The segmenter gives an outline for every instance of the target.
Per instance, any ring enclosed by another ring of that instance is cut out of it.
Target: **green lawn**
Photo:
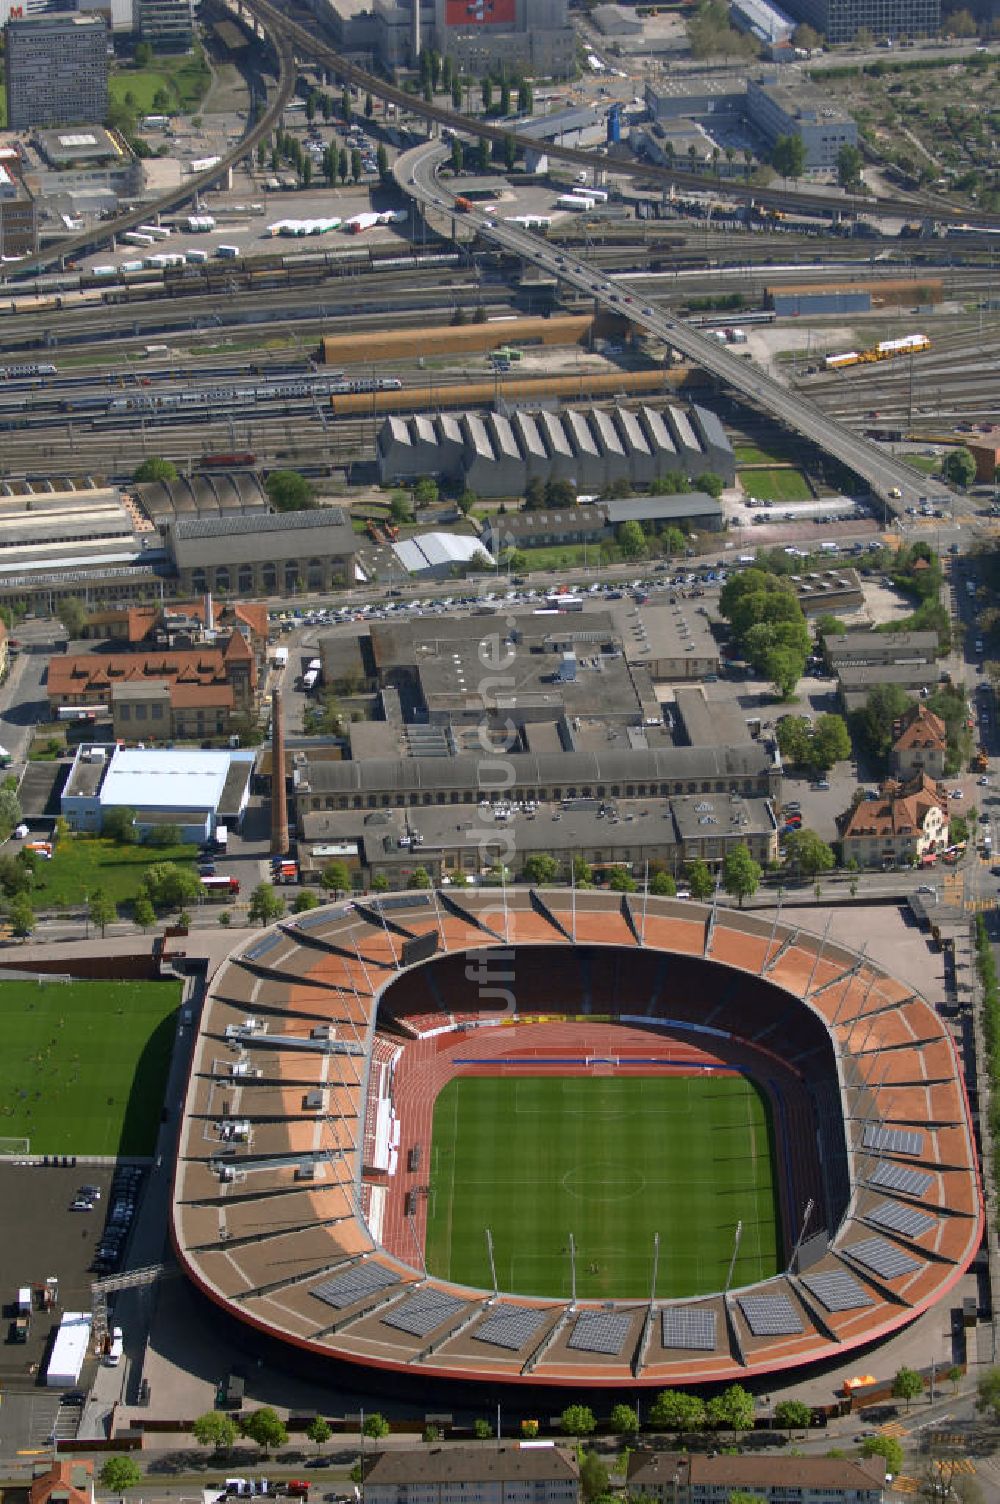
[[[38,910],[57,906],[82,904],[85,896],[100,888],[117,904],[135,898],[145,869],[156,862],[175,861],[191,864],[195,855],[195,846],[177,845],[161,848],[144,845],[119,845],[107,839],[70,836],[58,843],[51,861],[40,860],[36,867],[36,879],[32,893],[32,904]]]
[[[174,1015],[182,993],[179,982],[74,981],[67,983],[0,982],[0,1027],[4,1044],[0,1057],[0,1135],[29,1137],[31,1153],[148,1154],[153,1150],[174,1034]]]
[[[803,501],[812,499],[812,493],[801,471],[791,468],[766,468],[739,472],[738,478],[746,494],[760,499],[777,502]]]
[[[653,1233],[661,1234],[657,1295],[676,1298],[717,1290],[724,1284],[738,1219],[744,1228],[735,1284],[774,1275],[781,1263],[780,1220],[767,1103],[756,1087],[742,1076],[694,1077],[460,1077],[447,1084],[435,1102],[426,1247],[427,1267],[437,1276],[482,1287],[491,1285],[484,1229],[493,1231],[499,1287],[509,1292],[566,1298],[570,1295],[569,1234],[577,1241],[577,1294],[589,1298],[648,1297]]]
[[[202,69],[197,56],[157,56],[149,68],[143,69],[124,67],[109,76],[109,96],[115,103],[124,103],[126,94],[132,94],[134,101],[134,107],[141,115],[159,113],[154,106],[154,99],[159,89],[163,89],[171,101],[168,113],[190,113],[196,110],[207,91],[211,76]]]
[[[756,444],[748,443],[736,443],[733,447],[735,463],[738,465],[782,463],[782,456],[766,451]]]
[[[932,475],[940,472],[941,457],[908,452],[900,456],[909,467],[925,475]]]

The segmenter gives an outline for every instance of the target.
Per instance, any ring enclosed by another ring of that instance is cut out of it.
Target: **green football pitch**
[[[181,990],[178,982],[69,981],[38,984],[28,981],[0,981],[0,1137],[28,1137],[32,1154],[150,1154],[155,1145]]]
[[[744,1228],[733,1283],[738,1285],[774,1275],[781,1265],[782,1239],[769,1107],[759,1088],[743,1076],[613,1077],[457,1077],[440,1092],[434,1109],[426,1249],[427,1269],[436,1276],[475,1286],[491,1286],[485,1229],[492,1231],[499,1288],[510,1293],[570,1297],[569,1240],[576,1240],[577,1295],[586,1298],[649,1297],[654,1233],[660,1237],[657,1296],[682,1297],[719,1290],[724,1285],[739,1220]]]

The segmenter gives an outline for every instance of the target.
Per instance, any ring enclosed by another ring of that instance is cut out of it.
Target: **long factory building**
[[[660,409],[645,406],[634,412],[625,408],[516,412],[509,417],[496,412],[389,417],[381,426],[376,443],[380,482],[393,485],[427,475],[463,482],[479,496],[492,497],[522,495],[530,480],[568,480],[582,491],[599,490],[620,480],[642,486],[669,472],[697,476],[711,471],[731,485],[736,471],[732,448],[716,414],[696,404],[687,409],[669,404]]]

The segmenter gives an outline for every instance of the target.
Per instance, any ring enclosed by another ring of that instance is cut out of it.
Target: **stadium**
[[[968,1102],[954,1046],[930,1004],[863,955],[772,918],[635,895],[525,888],[428,890],[343,903],[289,918],[236,948],[213,977],[199,1025],[181,1125],[171,1213],[174,1248],[189,1278],[221,1311],[290,1363],[368,1388],[438,1397],[626,1390],[756,1379],[841,1359],[894,1333],[947,1294],[970,1264],[980,1243],[982,1206]]]

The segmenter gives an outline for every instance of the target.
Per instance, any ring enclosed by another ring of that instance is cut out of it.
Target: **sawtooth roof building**
[[[644,485],[669,472],[697,476],[711,471],[730,484],[735,474],[733,450],[716,414],[696,404],[687,410],[670,403],[660,410],[645,406],[633,412],[620,408],[567,410],[561,412],[518,413],[511,420],[502,414],[469,412],[456,416],[390,416],[378,433],[377,454],[381,484],[390,485],[432,475],[463,484],[485,498],[522,495],[530,479],[568,479],[579,491],[596,491],[620,481]]]

